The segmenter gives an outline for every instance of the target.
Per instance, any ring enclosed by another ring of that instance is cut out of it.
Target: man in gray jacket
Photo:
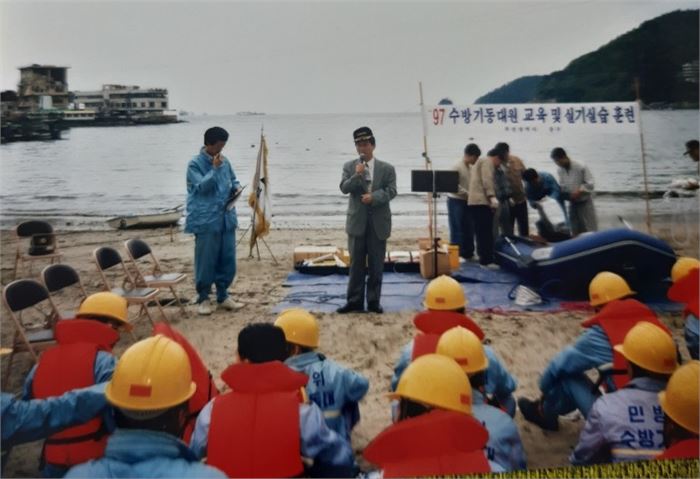
[[[391,212],[389,203],[397,194],[395,169],[392,165],[374,158],[373,153],[376,143],[371,128],[362,127],[354,131],[353,136],[359,158],[345,163],[340,184],[341,193],[349,194],[349,200],[346,221],[346,231],[348,235],[348,247],[351,259],[346,304],[336,311],[342,314],[354,311],[364,311],[365,293],[365,283],[367,290],[367,309],[372,312],[383,313],[380,301],[386,242],[391,232]],[[367,282],[364,275],[368,275]]]
[[[571,234],[576,235],[591,231],[598,231],[595,207],[593,202],[594,188],[594,181],[591,173],[587,166],[571,160],[563,148],[558,147],[553,149],[550,156],[557,165],[562,198],[569,201],[569,218],[571,226]]]

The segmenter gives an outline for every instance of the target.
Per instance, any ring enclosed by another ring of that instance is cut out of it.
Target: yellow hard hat
[[[684,428],[696,434],[699,434],[700,426],[699,409],[700,395],[699,387],[700,375],[700,361],[696,360],[692,360],[678,368],[671,377],[667,385],[666,390],[659,393],[659,403],[666,414],[675,422]]]
[[[112,319],[118,322],[127,329],[131,328],[128,318],[128,304],[125,298],[110,292],[99,292],[89,296],[81,303],[76,317],[91,317],[95,316]]]
[[[665,330],[654,324],[644,321],[640,321],[627,332],[623,344],[614,345],[614,349],[620,353],[630,362],[646,370],[662,374],[671,374],[677,367],[676,347],[672,338]]]
[[[590,305],[595,306],[602,305],[614,300],[619,299],[636,294],[622,277],[614,273],[605,271],[597,274],[589,284],[589,291]]]
[[[697,259],[689,257],[682,257],[677,260],[672,268],[671,273],[671,278],[674,283],[686,276],[691,270],[696,268],[700,268],[700,261]]]
[[[464,372],[468,373],[474,373],[485,370],[488,366],[488,359],[485,354],[483,344],[473,332],[461,326],[457,326],[448,330],[442,334],[438,342],[436,351],[437,353],[454,359],[461,367]]]
[[[465,307],[468,303],[461,285],[454,279],[445,275],[441,275],[430,282],[427,287],[425,295],[424,306],[430,310],[453,310]]]
[[[469,380],[460,367],[453,359],[437,354],[427,354],[416,359],[406,368],[399,381],[396,391],[388,396],[394,399],[404,398],[438,408],[468,414],[472,414],[472,394]]]
[[[284,332],[285,336],[287,342],[316,349],[319,345],[319,327],[317,321],[314,316],[304,309],[300,308],[293,308],[284,311],[276,320],[274,325],[281,328]]]
[[[105,390],[105,394],[109,403],[121,409],[136,411],[152,411],[165,410],[189,400],[196,390],[196,385],[192,380],[190,363],[186,352],[179,344],[161,335],[157,335],[138,342],[129,347],[118,361],[113,375]]]

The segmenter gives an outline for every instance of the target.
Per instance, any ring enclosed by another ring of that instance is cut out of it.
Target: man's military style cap
[[[357,143],[363,141],[367,141],[374,138],[372,131],[369,127],[363,127],[356,129],[353,133],[354,142]]]

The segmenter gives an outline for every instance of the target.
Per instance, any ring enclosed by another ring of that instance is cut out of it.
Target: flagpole
[[[640,139],[642,157],[643,175],[643,179],[645,195],[646,219],[647,233],[652,234],[651,216],[650,209],[650,203],[647,172],[646,157],[642,125],[642,102],[640,96],[640,84],[638,76],[636,77],[634,82],[636,95],[636,100],[638,107],[638,124]]]
[[[423,148],[424,146],[423,156],[425,160],[425,166],[426,170],[432,170],[432,165],[428,154],[427,139],[427,129],[425,121],[425,113],[423,92],[422,83],[423,82],[419,81],[419,92],[423,132]],[[429,226],[428,224],[430,242],[431,248],[434,242],[433,225],[433,208],[437,207],[433,203],[434,199],[430,193],[427,193],[428,203],[428,210]]]

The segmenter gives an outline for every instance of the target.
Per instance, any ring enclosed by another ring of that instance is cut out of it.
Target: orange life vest
[[[688,439],[675,444],[666,450],[660,455],[655,458],[656,460],[677,459],[696,459],[700,457],[700,441],[697,439]]]
[[[484,426],[472,416],[451,411],[434,410],[426,414],[401,421],[384,430],[365,449],[363,455],[368,461],[381,467],[385,477],[441,476],[491,472],[490,466],[483,450],[488,440],[488,433]]]
[[[650,322],[660,327],[671,334],[667,327],[660,322],[653,311],[645,305],[634,299],[613,300],[604,306],[598,314],[582,322],[582,327],[587,328],[597,325],[601,327],[608,337],[613,355],[613,369],[619,371],[626,371],[627,363],[624,357],[612,348],[616,344],[622,344],[627,333],[640,321]],[[617,389],[624,387],[630,381],[630,377],[626,374],[613,374],[612,379]]]
[[[58,344],[42,353],[32,383],[33,397],[40,399],[62,395],[71,390],[90,386],[94,384],[94,366],[98,350],[110,351],[119,338],[119,334],[109,326],[93,320],[68,319],[57,322],[55,333]],[[86,462],[103,456],[108,436],[101,417],[99,416],[83,424],[66,429],[49,437],[45,442],[43,453],[46,462],[53,465],[68,467]]]
[[[213,398],[219,395],[219,391],[208,368],[205,365],[197,351],[181,333],[164,322],[154,324],[153,335],[160,334],[171,339],[181,345],[186,352],[190,362],[193,383],[194,381],[197,386],[197,390],[188,403],[188,419],[183,432],[182,438],[185,443],[189,443],[196,421],[198,415],[204,406]]]
[[[473,332],[482,342],[485,336],[482,330],[472,319],[465,315],[460,313],[449,311],[429,311],[418,313],[414,318],[414,325],[421,332],[414,337],[414,344],[412,354],[412,361],[423,355],[435,353],[439,339],[442,334],[453,327],[461,326]]]
[[[700,318],[700,269],[694,268],[685,276],[672,285],[667,294],[669,299],[673,301],[680,302],[685,304],[685,316],[688,312]]]
[[[213,402],[209,434],[207,463],[220,469],[230,477],[292,477],[300,474],[304,471],[300,450],[299,406],[303,401],[301,390],[308,381],[308,376],[294,371],[282,363],[276,361],[258,364],[237,363],[227,368],[221,376],[225,383],[231,387],[232,391],[219,395]]]

